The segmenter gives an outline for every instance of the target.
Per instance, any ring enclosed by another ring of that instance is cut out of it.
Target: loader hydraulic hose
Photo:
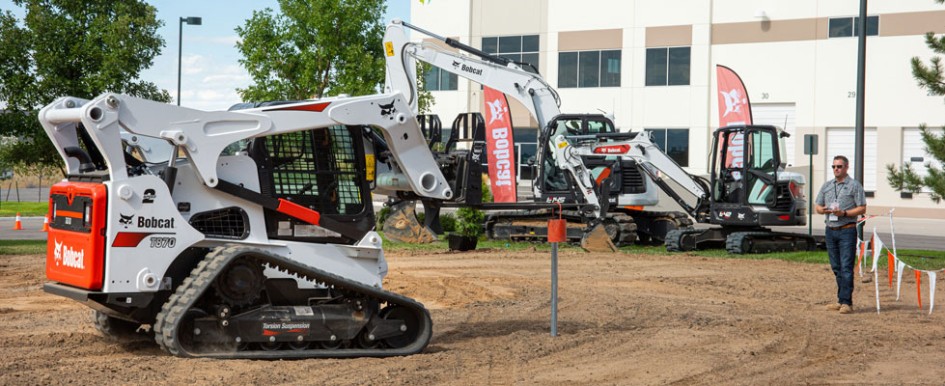
[[[70,146],[68,147],[64,147],[63,150],[66,155],[70,157],[76,158],[80,163],[79,171],[83,173],[88,172],[94,171],[96,167],[92,162],[91,157],[83,150],[79,147],[75,146]]]

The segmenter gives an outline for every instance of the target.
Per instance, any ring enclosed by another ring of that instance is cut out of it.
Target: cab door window
[[[771,188],[775,180],[775,170],[778,164],[777,160],[776,139],[773,133],[768,131],[751,131],[749,137],[747,145],[748,151],[749,163],[748,167],[752,170],[748,175],[748,186],[750,186],[750,192],[748,198],[748,204],[761,205],[766,204],[766,199],[775,189]]]

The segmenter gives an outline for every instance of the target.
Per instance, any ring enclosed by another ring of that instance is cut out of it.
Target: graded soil
[[[922,283],[923,311],[918,308],[914,274],[906,272],[899,302],[880,272],[881,314],[876,313],[873,283],[856,282],[854,314],[844,315],[824,309],[835,300],[836,288],[828,265],[767,260],[708,258],[681,254],[587,253],[567,248],[560,253],[558,337],[550,337],[550,258],[548,252],[493,250],[459,253],[387,252],[390,269],[384,288],[419,300],[430,309],[435,328],[430,344],[422,353],[408,357],[274,361],[188,359],[168,356],[152,342],[118,343],[101,336],[90,323],[90,309],[74,301],[43,293],[44,257],[39,255],[0,256],[0,384],[135,384],[462,385],[805,384],[942,384],[945,380],[945,304],[928,314],[928,284],[925,276]]]

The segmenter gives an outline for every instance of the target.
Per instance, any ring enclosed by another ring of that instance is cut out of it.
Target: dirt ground
[[[774,261],[706,258],[683,255],[590,254],[569,250],[560,255],[559,337],[549,336],[550,296],[549,253],[495,251],[468,253],[388,253],[390,269],[386,288],[417,299],[431,309],[435,331],[427,350],[414,356],[378,359],[270,361],[183,359],[167,356],[152,343],[117,344],[101,337],[91,325],[87,308],[73,301],[43,293],[43,256],[0,256],[0,384],[159,384],[484,385],[537,384],[541,385],[712,384],[942,384],[945,380],[945,305],[940,304],[932,316],[927,315],[927,283],[923,282],[924,311],[918,311],[913,274],[904,275],[903,300],[895,302],[895,292],[881,282],[882,314],[875,313],[872,284],[858,284],[853,298],[858,308],[854,314],[843,315],[823,310],[836,293],[828,266]]]

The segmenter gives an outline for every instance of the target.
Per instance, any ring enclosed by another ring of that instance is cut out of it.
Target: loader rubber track
[[[154,326],[155,340],[162,349],[176,356],[230,359],[286,359],[311,358],[385,357],[416,354],[426,347],[432,334],[432,323],[428,310],[421,304],[409,298],[362,284],[260,249],[239,245],[227,245],[216,249],[205,257],[173,293],[158,314]],[[231,262],[244,256],[271,267],[326,286],[372,298],[379,302],[404,307],[412,311],[418,323],[414,340],[398,348],[339,348],[335,349],[315,348],[300,350],[238,350],[234,343],[232,349],[201,352],[192,352],[181,344],[180,334],[183,317],[211,287],[214,279]]]

